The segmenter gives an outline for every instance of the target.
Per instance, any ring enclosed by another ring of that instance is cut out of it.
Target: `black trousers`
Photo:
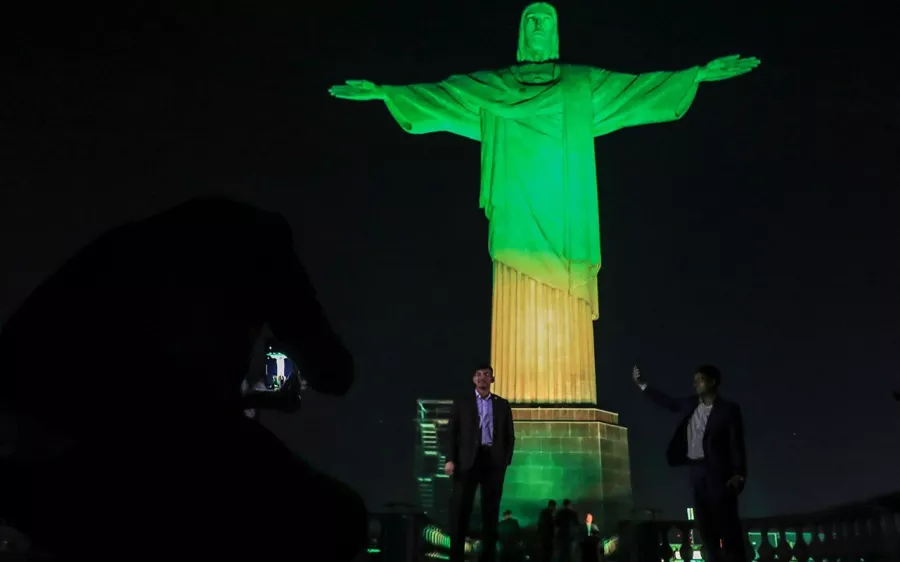
[[[24,531],[55,553],[54,560],[130,561],[137,562],[177,559],[287,561],[317,555],[321,560],[349,562],[365,547],[369,517],[362,499],[348,487],[318,471],[290,452],[269,430],[238,414],[229,419],[213,420],[201,425],[182,424],[171,432],[154,431],[117,442],[99,442],[51,465],[36,467],[28,472],[28,513],[22,513]]]
[[[738,509],[738,494],[727,488],[724,480],[712,476],[703,463],[690,466],[690,476],[693,499],[695,526],[706,550],[706,559],[711,562],[746,562],[746,553],[744,549],[744,537]]]
[[[554,545],[554,536],[551,534],[541,536],[539,540],[539,547],[540,551],[538,561],[541,562],[552,562]]]
[[[465,558],[465,540],[469,527],[469,521],[473,507],[476,489],[480,487],[481,491],[482,523],[482,553],[480,562],[494,562],[496,555],[497,533],[502,492],[506,469],[505,465],[499,466],[493,461],[490,449],[486,447],[480,447],[473,466],[466,470],[455,469],[451,499],[451,562],[463,562]]]
[[[573,548],[575,545],[575,540],[569,533],[559,533],[557,536],[558,550],[559,554],[558,559],[559,562],[571,562]]]

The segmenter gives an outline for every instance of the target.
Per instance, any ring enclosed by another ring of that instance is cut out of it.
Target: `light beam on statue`
[[[494,264],[491,361],[497,375],[496,392],[512,402],[516,431],[516,453],[504,485],[504,505],[522,514],[538,511],[549,498],[570,497],[584,509],[598,513],[603,526],[612,525],[631,510],[631,492],[627,429],[618,424],[618,414],[598,410],[592,321],[600,317],[597,276],[602,263],[594,139],[624,128],[679,120],[693,103],[699,84],[732,78],[752,71],[761,61],[734,55],[684,70],[628,74],[594,67],[563,64],[560,60],[557,10],[545,2],[529,5],[521,15],[516,64],[505,68],[454,75],[440,82],[408,85],[379,85],[359,79],[329,89],[332,96],[346,100],[382,100],[398,124],[410,134],[449,132],[481,143],[480,205],[489,221],[489,253]]]
[[[521,18],[516,65],[501,69],[455,75],[437,83],[391,86],[356,80],[330,89],[332,96],[353,100],[382,100],[401,128],[412,134],[448,132],[481,142],[481,179],[480,204],[489,220],[489,251],[495,267],[492,330],[492,364],[498,373],[497,393],[517,404],[597,404],[592,320],[599,318],[597,276],[601,263],[597,182],[593,138],[628,127],[681,119],[690,106],[701,82],[730,78],[750,71],[759,64],[758,59],[734,56],[717,59],[707,65],[674,72],[653,72],[637,75],[559,63],[559,42],[556,10],[547,3],[535,3],[526,8]]]

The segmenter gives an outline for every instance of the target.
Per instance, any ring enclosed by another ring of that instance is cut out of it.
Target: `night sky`
[[[491,278],[486,219],[478,208],[479,146],[451,135],[410,136],[400,129],[380,102],[357,103],[331,99],[327,87],[353,77],[394,84],[436,80],[452,74],[514,62],[519,15],[526,2],[374,2],[363,8],[344,2],[171,3],[164,6],[126,0],[100,9],[77,1],[60,8],[35,2],[29,13],[3,17],[0,75],[0,320],[4,320],[38,283],[99,232],[200,195],[223,194],[285,214],[326,309],[358,362],[357,384],[344,399],[310,396],[302,414],[269,417],[267,424],[295,450],[357,488],[374,511],[388,501],[414,501],[413,460],[415,398],[449,398],[469,388],[472,367],[490,352]],[[758,71],[731,81],[702,85],[692,110],[678,123],[628,129],[596,141],[604,265],[600,277],[601,318],[596,324],[599,407],[618,412],[629,430],[635,505],[682,517],[689,500],[685,475],[666,466],[663,451],[677,421],[644,401],[629,377],[637,358],[650,382],[673,393],[689,393],[694,364],[711,361],[723,370],[723,393],[742,404],[751,473],[741,509],[749,516],[810,509],[899,489],[900,406],[890,395],[900,384],[900,284],[897,140],[900,118],[895,19],[878,10],[851,12],[832,3],[608,2],[558,1],[563,59],[628,72],[686,68],[733,52],[762,58]]]

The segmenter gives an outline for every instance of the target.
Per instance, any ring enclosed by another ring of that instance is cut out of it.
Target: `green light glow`
[[[451,77],[441,83],[385,87],[387,106],[401,127],[414,135],[447,130],[482,142],[482,174],[480,204],[489,220],[489,251],[492,258],[540,282],[565,291],[592,304],[596,316],[597,310],[596,277],[601,264],[598,200],[593,138],[625,127],[679,119],[695,97],[697,69],[635,76],[586,67],[553,64],[547,68],[522,69],[518,67]],[[542,71],[556,76],[548,84],[514,86],[535,80]]]
[[[627,431],[624,427],[598,421],[528,421],[516,420],[516,450],[514,460],[507,474],[503,496],[503,509],[512,509],[522,524],[535,524],[538,514],[551,498],[559,502],[570,498],[581,515],[591,512],[603,536],[610,537],[618,521],[628,517],[631,507],[631,488],[627,438]]]
[[[556,11],[547,3],[536,3],[525,8],[520,23],[517,64],[507,68],[456,75],[437,83],[391,86],[356,80],[329,89],[334,97],[353,100],[383,100],[396,122],[410,134],[447,132],[481,142],[481,181],[480,204],[489,220],[489,251],[492,259],[505,264],[535,280],[590,302],[596,319],[598,302],[596,278],[601,264],[597,179],[593,139],[628,127],[679,120],[689,108],[702,81],[721,80],[747,73],[760,63],[756,58],[724,57],[704,66],[673,72],[652,72],[638,75],[615,72],[598,68],[558,63],[559,43]]]
[[[423,528],[422,535],[423,539],[430,545],[440,548],[449,549],[450,547],[450,539],[449,535],[434,525],[428,525]],[[465,547],[465,552],[470,553],[474,551],[475,543],[467,539]]]
[[[440,82],[408,85],[379,85],[363,80],[351,80],[330,89],[332,97],[360,101],[381,100],[400,127],[410,134],[451,133],[481,143],[481,174],[479,204],[489,221],[489,251],[491,259],[538,283],[563,291],[589,305],[594,319],[600,314],[596,278],[602,263],[594,138],[629,127],[679,120],[693,103],[700,82],[726,80],[752,71],[759,63],[758,59],[729,56],[687,70],[628,74],[592,67],[560,63],[557,12],[546,2],[528,5],[520,19],[517,64],[506,68],[454,75]],[[630,476],[625,428],[600,421],[516,421],[516,455],[507,477],[503,503],[528,525],[550,499],[571,498],[583,511],[590,510],[604,535],[630,508]],[[420,474],[434,479],[419,482],[419,493],[433,507],[443,462],[437,442],[440,431],[423,418],[419,428]],[[537,395],[526,388],[522,395]]]

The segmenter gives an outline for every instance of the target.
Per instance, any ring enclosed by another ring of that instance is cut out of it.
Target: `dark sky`
[[[381,103],[340,102],[327,96],[327,87],[350,77],[395,84],[439,79],[449,74],[509,64],[514,59],[520,2],[398,2],[368,4],[279,2],[154,4],[126,0],[102,9],[78,1],[60,9],[37,3],[30,13],[3,18],[0,84],[0,319],[4,319],[40,281],[93,236],[123,221],[140,217],[201,194],[224,194],[285,213],[326,308],[358,360],[358,382],[343,400],[311,396],[301,415],[270,418],[272,428],[294,448],[359,489],[374,510],[389,500],[412,500],[413,414],[416,397],[450,397],[467,388],[473,363],[489,354],[491,287],[486,221],[477,207],[479,164],[478,144],[448,135],[410,136],[400,130]],[[755,73],[732,81],[704,85],[687,117],[678,123],[626,130],[597,140],[597,153],[604,261],[600,279],[601,318],[596,324],[599,407],[619,412],[630,433],[635,504],[682,516],[689,499],[684,475],[665,467],[663,451],[676,421],[641,400],[628,374],[637,356],[651,381],[672,393],[689,392],[691,368],[712,361],[724,370],[724,389],[745,411],[751,475],[742,508],[748,516],[811,508],[898,489],[900,408],[889,392],[900,385],[900,288],[897,142],[900,108],[894,19],[881,12],[848,11],[835,3],[609,2],[558,2],[563,58],[629,72],[683,68],[731,53],[760,56],[764,63]]]

